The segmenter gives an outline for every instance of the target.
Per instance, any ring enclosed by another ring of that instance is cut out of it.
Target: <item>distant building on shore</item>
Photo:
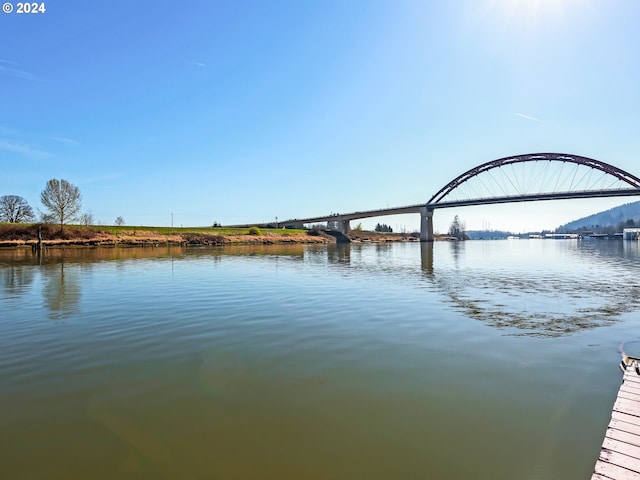
[[[640,237],[640,228],[624,228],[623,231],[623,239],[626,240],[638,240]]]

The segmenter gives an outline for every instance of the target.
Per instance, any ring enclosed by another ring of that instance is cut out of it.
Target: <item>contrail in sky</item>
[[[28,145],[11,142],[0,140],[0,150],[7,151],[14,153],[20,154],[26,157],[33,158],[46,158],[51,156],[50,152],[43,151],[32,147]]]
[[[73,139],[64,137],[53,136],[49,139],[71,146],[75,146],[79,145],[79,142]]]
[[[15,64],[11,62],[0,60],[0,74],[5,75],[32,80],[38,80],[38,77],[37,77],[31,73],[21,69]]]
[[[521,117],[527,119],[538,122],[543,123],[543,121],[537,118],[527,115],[520,113],[516,113],[516,115]]]

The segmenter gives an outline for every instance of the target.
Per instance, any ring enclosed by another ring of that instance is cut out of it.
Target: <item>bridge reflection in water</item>
[[[617,241],[607,242],[581,242],[577,240],[554,241],[550,240],[541,243],[552,246],[573,244],[569,254],[579,260],[589,255],[590,270],[601,268],[602,275],[581,279],[570,269],[562,273],[545,274],[541,269],[529,272],[530,265],[506,269],[485,269],[469,264],[465,254],[469,242],[447,242],[446,246],[451,250],[453,265],[446,268],[434,268],[434,243],[420,244],[421,265],[423,273],[434,285],[437,290],[446,295],[451,306],[466,316],[480,321],[489,326],[509,330],[508,334],[541,337],[555,337],[573,334],[583,330],[611,325],[617,322],[623,314],[637,311],[640,307],[640,285],[611,277],[619,274],[618,269],[611,264],[611,255],[638,266],[639,248],[637,243]],[[498,250],[502,241],[485,241],[490,250]],[[557,309],[558,298],[566,298],[562,309]]]
[[[354,270],[372,268],[370,263],[362,264],[363,249],[375,249],[379,254],[379,264],[374,266],[382,281],[407,281],[413,275],[421,277],[417,284],[411,283],[408,287],[425,286],[425,279],[430,289],[443,296],[443,301],[468,318],[472,318],[492,327],[505,330],[505,334],[535,337],[556,337],[574,334],[582,330],[614,325],[623,315],[640,309],[640,284],[619,280],[628,274],[626,268],[637,268],[640,262],[640,246],[635,242],[583,242],[575,240],[549,240],[535,243],[524,240],[519,244],[523,249],[536,244],[535,254],[544,253],[544,249],[562,248],[570,259],[578,264],[589,258],[579,269],[586,269],[584,278],[569,267],[563,272],[544,272],[545,259],[533,260],[532,264],[508,264],[509,260],[505,259],[505,267],[496,268],[474,263],[481,255],[478,250],[485,249],[488,258],[496,258],[504,251],[508,241],[428,242],[417,244],[381,244],[375,245],[339,244],[326,249],[327,264]],[[420,270],[411,269],[407,264],[395,265],[392,259],[399,249],[410,249],[414,252],[419,247]],[[593,276],[594,269],[607,273]],[[536,261],[541,264],[540,269],[533,265]],[[434,255],[434,249],[439,249],[439,255]],[[620,260],[622,267],[616,265]]]

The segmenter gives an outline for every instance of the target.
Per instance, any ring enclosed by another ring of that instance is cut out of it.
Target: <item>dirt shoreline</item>
[[[259,235],[238,234],[234,235],[220,235],[214,234],[188,233],[164,235],[138,231],[119,234],[112,234],[101,232],[92,235],[73,238],[42,239],[42,246],[47,247],[141,247],[167,245],[194,246],[254,245],[285,244],[324,244],[337,243],[335,238],[323,232],[312,232],[293,234],[279,234],[270,232]],[[376,243],[418,241],[418,239],[408,234],[387,234],[360,231],[347,234],[352,243]],[[14,248],[19,247],[36,248],[38,244],[37,238],[14,238],[4,239],[0,238],[0,248]]]

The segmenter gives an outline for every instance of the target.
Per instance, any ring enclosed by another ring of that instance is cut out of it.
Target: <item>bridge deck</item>
[[[622,384],[613,407],[611,419],[606,432],[599,458],[596,463],[592,480],[617,480],[640,479],[640,377],[633,366],[629,366],[625,371]]]

